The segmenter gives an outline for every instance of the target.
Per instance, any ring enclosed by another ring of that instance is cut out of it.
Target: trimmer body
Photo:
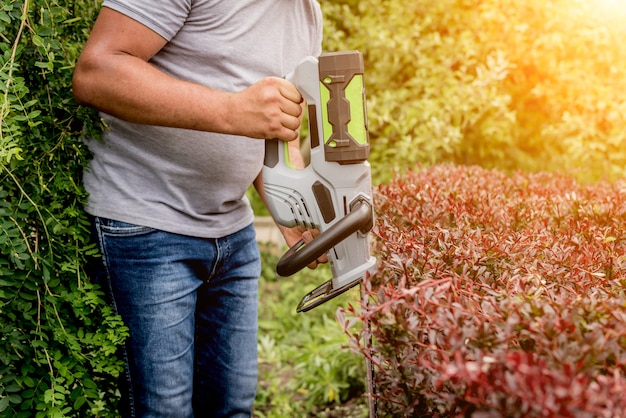
[[[320,235],[307,245],[301,241],[284,254],[276,268],[279,275],[285,277],[295,274],[323,254],[327,253],[333,278],[305,296],[297,308],[298,312],[307,311],[335,297],[359,283],[366,272],[375,270],[376,260],[370,255],[369,233],[373,226],[373,204],[370,166],[367,160],[369,153],[369,140],[366,114],[363,59],[358,50],[324,54],[304,59],[287,79],[294,83],[307,102],[309,115],[310,163],[305,169],[296,169],[290,164],[287,143],[276,140],[267,140],[263,175],[264,185],[270,211],[277,222],[287,227],[300,226],[320,230]]]

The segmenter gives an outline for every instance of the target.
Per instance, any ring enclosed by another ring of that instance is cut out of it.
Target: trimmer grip
[[[276,269],[277,273],[283,277],[290,276],[298,272],[354,233],[359,232],[366,233],[373,227],[372,214],[372,208],[368,202],[362,201],[352,212],[331,226],[330,228],[323,232],[310,243],[306,244],[301,240],[287,251],[281,258],[278,263]]]

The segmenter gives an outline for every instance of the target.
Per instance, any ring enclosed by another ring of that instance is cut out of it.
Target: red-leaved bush
[[[364,354],[373,364],[377,408],[379,416],[444,417],[626,417],[626,183],[582,185],[561,174],[506,174],[474,167],[442,165],[407,174],[377,189],[374,252],[379,261],[379,271],[362,285],[365,303],[338,313],[354,349]],[[365,325],[357,331],[356,322]]]

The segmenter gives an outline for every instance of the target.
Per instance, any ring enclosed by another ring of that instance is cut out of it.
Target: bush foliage
[[[510,170],[541,171],[570,171],[586,181],[604,178],[613,179],[624,176],[626,164],[626,50],[623,46],[626,12],[618,3],[581,0],[531,0],[522,2],[513,0],[342,0],[322,3],[326,17],[325,48],[329,50],[356,49],[364,52],[374,179],[381,182],[418,164],[450,162]]]
[[[344,325],[352,336],[352,345],[374,362],[379,408],[390,416],[433,417],[471,416],[476,417],[610,417],[626,415],[626,341],[624,291],[626,283],[626,183],[583,186],[565,176],[545,174],[505,176],[502,172],[473,167],[440,165],[401,177],[377,190],[375,244],[380,270],[366,285],[370,301],[357,312],[353,307],[349,315],[342,314]],[[350,329],[356,318],[370,326],[360,332]]]
[[[102,294],[89,283],[84,272],[85,259],[95,251],[88,244],[88,223],[82,207],[86,194],[80,185],[80,174],[88,156],[80,140],[83,131],[96,132],[93,114],[76,106],[72,98],[71,79],[73,66],[91,23],[96,4],[90,1],[58,2],[27,0],[5,2],[0,7],[0,118],[2,129],[0,140],[0,339],[0,415],[9,417],[113,415],[111,408],[116,398],[112,381],[121,371],[121,362],[113,355],[126,335],[126,330],[101,299]]]
[[[304,314],[296,314],[295,310],[302,297],[308,292],[328,280],[332,275],[328,265],[322,265],[314,270],[304,269],[293,277],[285,278],[277,276],[275,269],[279,256],[274,245],[261,245],[264,265],[260,282],[259,331],[259,351],[260,375],[254,413],[255,417],[266,418],[301,417],[305,416],[354,418],[367,416],[367,409],[363,397],[366,383],[365,364],[361,356],[345,349],[346,335],[334,319],[334,314],[338,308],[358,298],[358,291],[347,292]]]

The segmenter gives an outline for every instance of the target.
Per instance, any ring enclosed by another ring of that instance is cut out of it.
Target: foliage
[[[86,259],[95,252],[88,242],[88,223],[82,207],[86,195],[80,184],[80,173],[88,155],[80,140],[83,130],[88,133],[97,131],[92,113],[76,107],[71,95],[71,79],[73,66],[91,23],[96,3],[82,0],[71,2],[25,0],[5,2],[0,8],[0,120],[2,128],[0,139],[0,323],[2,347],[0,354],[0,415],[15,417],[113,415],[111,407],[116,397],[112,380],[121,372],[122,365],[114,354],[126,335],[126,329],[102,299],[102,293],[87,280],[83,267]]]
[[[602,14],[583,0],[530,1],[494,0],[410,0],[339,0],[321,3],[326,22],[325,50],[358,49],[365,54],[373,169],[377,183],[389,180],[395,171],[444,161],[532,171],[586,169],[578,174],[582,179],[615,178],[624,175],[625,62],[620,10]],[[605,389],[621,379],[621,331],[617,326],[611,335],[603,334],[621,315],[616,283],[621,280],[620,184],[587,189],[558,177],[516,175],[510,178],[473,169],[464,173],[436,168],[448,194],[434,205],[418,198],[418,193],[434,193],[435,180],[423,172],[430,191],[399,180],[381,191],[381,197],[405,186],[411,192],[397,201],[398,208],[381,201],[378,230],[381,254],[392,249],[402,254],[427,251],[421,265],[406,261],[398,255],[382,257],[388,280],[416,271],[425,278],[412,290],[394,290],[384,284],[380,296],[412,309],[411,301],[419,299],[446,333],[429,334],[417,341],[406,331],[397,338],[407,338],[407,353],[430,338],[443,344],[424,358],[432,359],[433,374],[423,373],[422,388],[435,381],[441,397],[423,389],[413,398],[433,408],[489,408],[472,403],[480,385],[516,381],[515,373],[548,380],[553,387],[575,389],[558,380],[569,373],[585,384],[586,395],[569,402],[575,408],[579,399],[609,399]],[[111,416],[117,396],[113,380],[122,368],[115,352],[128,332],[102,299],[102,293],[87,280],[83,266],[94,250],[88,243],[87,219],[81,207],[86,197],[79,176],[89,156],[79,137],[99,132],[96,115],[72,102],[70,81],[74,63],[91,26],[99,1],[6,0],[0,7],[0,331],[0,416]],[[329,322],[331,303],[305,315],[295,315],[283,306],[294,306],[301,291],[298,281],[282,281],[264,303],[260,346],[268,379],[259,397],[272,407],[258,409],[259,414],[275,411],[298,414],[314,405],[346,402],[363,383],[360,361],[341,348],[345,341]],[[482,195],[484,177],[497,176],[510,203]],[[474,344],[444,345],[472,324],[485,330]],[[414,232],[417,206],[432,211],[421,227],[439,225],[422,238]],[[512,399],[526,407],[519,388],[489,388],[497,400]],[[512,348],[481,355],[501,334],[506,331]],[[564,360],[572,359],[574,337],[585,355],[566,372]],[[461,211],[479,207],[492,218],[488,224]],[[490,287],[466,279],[462,268],[483,280],[489,272]],[[463,356],[447,364],[444,356],[453,351]],[[409,330],[418,329],[417,318],[407,315]],[[477,244],[479,239],[494,240],[488,251]],[[536,402],[536,407],[559,403],[561,398]],[[431,281],[454,263],[441,282]],[[452,388],[469,387],[463,399]],[[576,223],[586,221],[591,229],[586,232]],[[398,333],[392,322],[381,329]],[[519,241],[497,234],[498,227]],[[518,298],[503,297],[504,292],[520,294]],[[467,304],[464,312],[453,300]],[[472,200],[457,200],[474,192]],[[467,230],[469,220],[479,226]],[[570,317],[559,306],[566,303]],[[548,335],[557,339],[548,347]],[[496,216],[497,207],[508,210]],[[566,271],[572,280],[564,283]]]
[[[584,186],[564,175],[517,173],[511,176],[481,168],[440,165],[406,175],[377,190],[376,254],[380,262],[379,273],[365,284],[371,299],[360,314],[352,308],[342,315],[344,326],[352,336],[352,345],[376,364],[375,379],[382,412],[392,416],[553,417],[581,417],[624,416],[626,412],[626,343],[624,289],[626,282],[626,183]],[[369,335],[349,327],[357,320],[370,324],[374,344],[369,344]]]
[[[259,417],[310,416],[322,417],[327,409],[335,412],[347,403],[352,404],[349,411],[342,410],[340,417],[363,417],[366,413],[363,395],[366,382],[364,360],[347,348],[348,339],[334,318],[336,310],[340,306],[358,301],[358,288],[344,294],[306,313],[296,314],[296,307],[305,293],[329,279],[331,274],[327,264],[314,270],[306,269],[289,278],[278,278],[274,269],[279,257],[272,248],[263,246],[263,271],[260,286],[260,314],[259,345],[260,375],[258,392],[255,404],[255,415]]]
[[[598,7],[598,3],[587,0],[526,1],[502,0],[409,0],[343,0],[322,4],[326,22],[325,50],[357,49],[364,52],[374,179],[379,183],[389,180],[395,172],[402,172],[419,164],[450,162],[510,170],[541,171],[573,171],[583,180],[614,179],[625,175],[626,79],[626,51],[623,47],[625,13],[616,3],[612,9]]]

